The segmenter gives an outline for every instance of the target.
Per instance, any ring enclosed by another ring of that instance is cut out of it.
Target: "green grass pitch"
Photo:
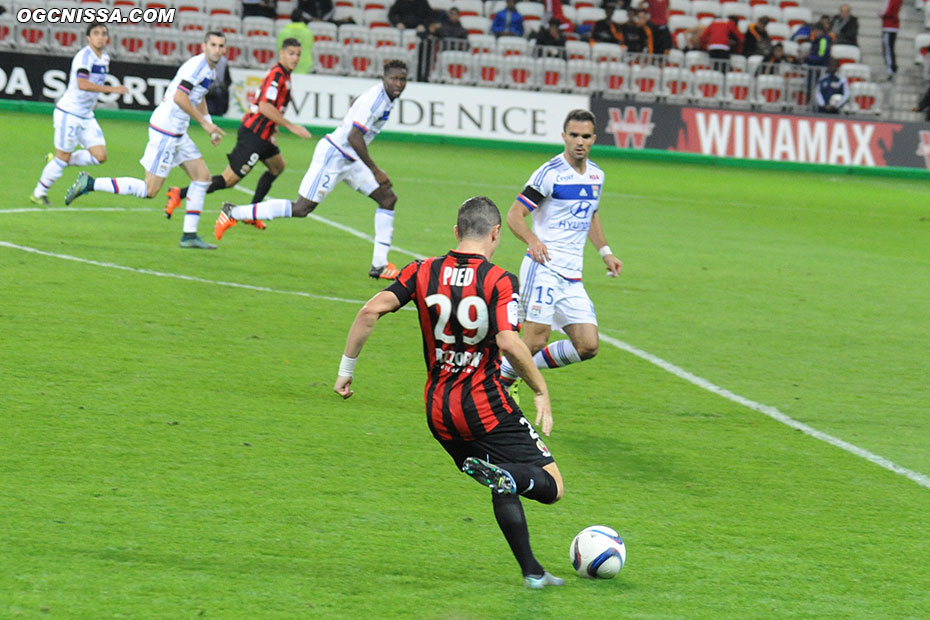
[[[534,548],[543,565],[569,581],[564,588],[527,592],[482,490],[454,467],[426,430],[422,400],[424,369],[414,312],[382,318],[357,367],[354,398],[344,402],[330,391],[347,330],[357,310],[380,287],[366,277],[372,245],[345,229],[372,233],[373,202],[341,186],[316,210],[322,220],[274,220],[262,233],[242,224],[229,231],[215,253],[179,250],[180,218],[164,220],[163,202],[92,193],[62,211],[64,192],[79,170],[71,167],[52,191],[53,210],[30,209],[28,198],[51,144],[51,116],[4,111],[0,125],[0,377],[0,618],[154,618],[697,619],[927,619],[930,615],[929,488],[710,391],[605,341],[595,360],[547,373],[556,418],[550,445],[566,480],[566,496],[554,506],[525,503]],[[638,162],[600,156],[607,180],[600,207],[610,244],[626,265],[619,280],[607,279],[595,251],[587,249],[586,281],[604,334],[918,475],[930,475],[930,329],[930,218],[926,182]],[[414,254],[439,254],[453,246],[454,209],[467,196],[486,193],[505,210],[547,153],[382,140],[371,147],[399,193],[394,244]],[[614,580],[596,583],[574,577],[567,559],[573,534],[592,523],[617,528],[628,545],[627,566]],[[101,119],[111,157],[91,174],[138,177],[147,128],[142,121]],[[314,146],[285,134],[280,142],[289,166],[270,194],[293,198]],[[247,202],[251,194],[230,190],[208,196],[200,233],[208,237],[222,201]],[[192,132],[215,174],[222,169],[233,135],[214,150],[197,127]],[[524,248],[507,231],[495,261],[516,272]],[[393,261],[404,265],[411,256],[394,250]]]

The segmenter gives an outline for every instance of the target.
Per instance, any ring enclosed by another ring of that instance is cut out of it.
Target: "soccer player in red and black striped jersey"
[[[427,375],[425,394],[427,421],[432,433],[460,469],[491,489],[495,517],[522,570],[526,587],[534,589],[565,583],[544,570],[532,553],[520,495],[547,504],[562,498],[562,477],[548,448],[500,383],[500,355],[505,354],[535,394],[536,422],[547,436],[552,430],[552,416],[546,384],[519,335],[517,277],[489,261],[500,242],[501,215],[496,205],[487,197],[474,197],[461,204],[455,229],[458,247],[445,255],[414,262],[403,268],[394,283],[377,294],[360,310],[350,330],[334,390],[344,398],[352,397],[351,383],[356,360],[379,318],[413,301],[419,313]]]
[[[311,138],[310,132],[304,127],[288,121],[284,116],[284,111],[291,98],[290,75],[301,58],[301,44],[295,37],[283,40],[278,61],[264,77],[257,93],[255,101],[245,115],[239,128],[236,145],[227,156],[229,164],[221,175],[214,175],[206,193],[235,186],[260,160],[268,169],[258,181],[252,200],[256,202],[262,201],[270,190],[272,184],[285,168],[285,162],[274,137],[278,132],[278,126],[282,126],[303,139]],[[188,188],[171,187],[168,191],[168,201],[165,208],[165,215],[170,218],[174,210],[186,196]],[[261,229],[265,223],[259,222]]]

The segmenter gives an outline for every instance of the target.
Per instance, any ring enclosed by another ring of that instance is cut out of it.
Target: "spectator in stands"
[[[444,19],[441,19],[440,23],[436,32],[437,36],[442,39],[468,39],[468,33],[465,27],[461,24],[460,17],[460,10],[455,7],[451,7],[445,14]]]
[[[558,18],[552,17],[548,22],[546,28],[540,30],[535,34],[536,51],[537,55],[541,55],[561,57],[565,57],[565,49],[566,38],[561,29],[561,22]]]
[[[849,99],[850,93],[849,85],[846,78],[838,75],[839,61],[835,58],[830,58],[827,68],[827,73],[818,80],[814,98],[819,112],[837,114]]]
[[[574,24],[566,17],[564,13],[562,0],[543,0],[545,14],[552,18],[558,19],[560,23],[560,29],[564,32],[570,32],[574,30]]]
[[[289,38],[295,39],[300,43],[301,49],[300,59],[293,71],[294,74],[306,74],[310,72],[313,63],[312,48],[314,41],[314,36],[307,24],[311,17],[300,4],[291,14],[291,22],[280,30],[277,36],[277,48],[279,52],[282,48],[283,41]]]
[[[811,25],[811,45],[810,50],[807,56],[804,60],[804,64],[811,66],[822,67],[826,67],[830,59],[832,46],[832,38],[828,36],[820,22]]]
[[[739,16],[732,15],[725,19],[716,19],[709,24],[701,36],[701,48],[707,51],[714,64],[715,68],[722,71],[726,71],[732,53],[740,53],[745,39],[743,34],[738,28]]]
[[[819,23],[826,35],[830,37],[831,40],[834,44],[836,41],[836,36],[832,33],[831,26],[831,18],[827,15],[822,15],[819,20]]]
[[[635,15],[633,22],[635,26],[639,29],[643,36],[643,44],[640,53],[655,54],[655,49],[654,43],[655,39],[655,31],[653,25],[649,19],[649,12],[645,9],[638,9]]]
[[[882,45],[883,53],[889,80],[893,79],[897,71],[897,65],[895,51],[895,46],[896,38],[900,25],[899,13],[902,5],[902,0],[885,0],[884,8],[880,16],[882,20]]]
[[[242,17],[257,16],[275,19],[277,15],[277,0],[242,0],[242,9],[241,11]]]
[[[917,104],[912,110],[914,112],[924,112],[925,120],[930,121],[930,89],[929,87]]]
[[[699,24],[686,29],[683,34],[684,44],[679,47],[685,52],[687,51],[702,50],[701,38],[706,28],[706,26]]]
[[[765,57],[763,63],[759,68],[759,73],[764,74],[779,74],[781,69],[780,66],[783,63],[789,63],[793,62],[791,58],[786,55],[782,43],[778,42],[773,45],[771,53]]]
[[[646,0],[640,3],[640,8],[644,8],[648,11],[650,28],[653,36],[653,53],[664,55],[673,45],[670,32],[668,28],[668,22],[669,0]]]
[[[491,27],[491,32],[497,36],[523,36],[524,31],[523,26],[523,18],[516,9],[516,0],[506,0],[506,7],[494,16]]]
[[[830,31],[835,37],[835,42],[841,44],[858,45],[857,41],[858,29],[858,19],[851,14],[851,10],[849,4],[845,4],[840,7],[839,13],[832,18],[830,24]]]
[[[811,38],[812,24],[803,24],[791,33],[790,39],[799,43],[808,42]]]
[[[771,21],[769,17],[765,16],[761,16],[756,22],[749,25],[746,32],[743,49],[743,54],[747,56],[760,55],[767,57],[771,55],[773,47],[771,39],[767,32],[767,24]]]
[[[590,39],[593,42],[602,42],[624,45],[625,41],[621,31],[620,26],[628,21],[628,16],[626,10],[619,8],[617,2],[610,0],[603,5],[607,16],[605,18],[596,22],[592,29]]]
[[[395,0],[388,13],[388,18],[391,24],[400,29],[416,29],[417,31],[424,32],[432,17],[433,12],[426,0]]]
[[[301,0],[297,3],[297,7],[303,14],[303,18],[305,22],[322,21],[331,21],[334,13],[334,7],[333,0]],[[301,60],[302,61],[304,56],[308,55],[309,48],[305,47],[301,40],[303,50]],[[300,72],[299,65],[296,72]]]

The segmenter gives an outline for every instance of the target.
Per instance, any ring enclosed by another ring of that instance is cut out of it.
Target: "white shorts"
[[[520,296],[520,320],[549,325],[556,329],[573,324],[589,324],[598,325],[593,303],[589,297],[581,281],[568,280],[544,265],[525,255],[521,265],[520,276],[521,287]]]
[[[140,163],[147,172],[162,178],[166,178],[174,167],[188,161],[201,159],[202,155],[193,140],[185,133],[179,136],[174,136],[149,127],[149,140]]]
[[[105,146],[105,140],[102,130],[94,117],[80,117],[55,107],[53,118],[55,132],[54,145],[57,150],[71,153],[80,145],[86,148],[103,145]]]
[[[310,166],[299,187],[299,195],[319,204],[340,181],[345,182],[351,188],[367,196],[374,192],[379,186],[371,170],[360,160],[350,160],[344,155],[324,137],[317,143]]]

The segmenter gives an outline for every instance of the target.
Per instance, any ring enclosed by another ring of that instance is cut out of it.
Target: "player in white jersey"
[[[155,198],[173,167],[180,166],[192,180],[186,199],[186,210],[180,247],[195,249],[216,249],[215,245],[203,241],[196,232],[206,192],[211,182],[210,172],[199,150],[187,133],[192,118],[211,136],[211,144],[216,147],[225,133],[215,125],[208,113],[204,96],[215,78],[215,66],[226,53],[226,39],[224,33],[211,31],[206,33],[201,53],[184,62],[167,88],[162,101],[155,109],[150,118],[148,143],[140,162],[145,170],[145,180],[128,177],[95,179],[83,171],[67,192],[66,204],[70,204],[77,197],[92,191],[131,195],[142,198]]]
[[[62,175],[67,166],[80,166],[99,165],[107,160],[105,137],[94,116],[94,110],[99,94],[104,93],[124,94],[129,91],[124,85],[112,86],[104,84],[109,68],[109,56],[104,50],[109,42],[108,27],[101,23],[92,23],[87,28],[86,33],[88,45],[81,49],[73,58],[66,91],[56,104],[53,117],[55,132],[54,139],[55,153],[46,155],[46,165],[30,198],[31,202],[45,206],[51,206],[47,195],[50,188]],[[80,144],[83,148],[76,150]]]
[[[586,239],[590,239],[602,258],[610,275],[616,277],[622,269],[622,262],[614,256],[607,243],[598,209],[605,173],[587,157],[595,140],[595,116],[587,110],[572,110],[567,116],[563,126],[564,151],[535,171],[507,214],[507,223],[514,234],[529,246],[520,271],[521,320],[524,324],[523,339],[532,353],[539,369],[559,367],[594,357],[598,350],[598,330],[594,307],[582,283],[583,256]],[[508,360],[504,357],[501,368],[502,383],[512,385],[517,376]],[[569,337],[546,346],[553,327],[564,331]],[[532,214],[532,231],[526,223],[526,216]]]
[[[244,220],[268,220],[280,217],[307,217],[340,181],[379,203],[374,217],[375,239],[369,277],[394,280],[400,271],[388,261],[388,254],[393,234],[394,209],[397,199],[388,175],[376,165],[369,153],[368,146],[380,132],[406,85],[408,69],[405,63],[399,60],[391,60],[385,63],[381,82],[368,90],[355,100],[338,128],[318,142],[309,168],[300,185],[298,198],[294,201],[278,199],[240,206],[225,203],[215,226],[215,235],[218,241],[227,229]]]

